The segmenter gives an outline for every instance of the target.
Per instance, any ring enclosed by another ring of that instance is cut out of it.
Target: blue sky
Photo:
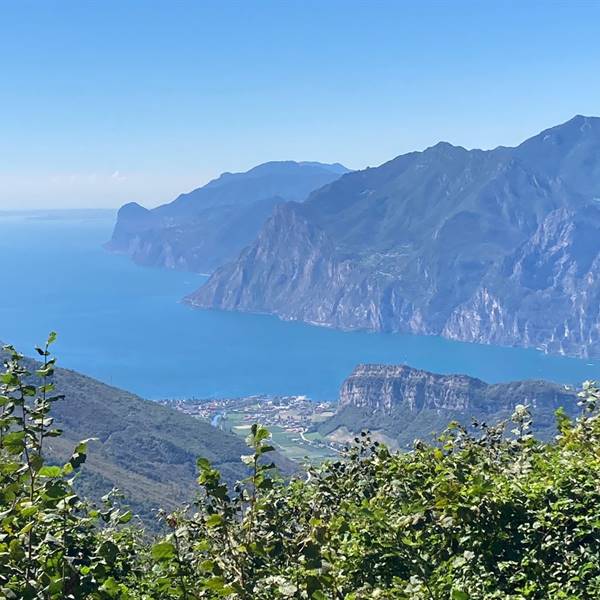
[[[222,2],[128,1],[113,2],[0,0],[0,208],[117,206],[132,199],[149,206],[169,200],[225,171],[244,170],[263,161],[278,159],[339,161],[354,169],[379,164],[401,153],[426,147],[442,139],[468,147],[510,145],[578,113],[600,115],[600,2],[487,2],[267,1]]]

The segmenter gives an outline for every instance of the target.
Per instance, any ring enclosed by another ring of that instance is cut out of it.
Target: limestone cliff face
[[[216,270],[206,284],[188,299],[196,307],[268,313],[335,328],[441,335],[459,340],[537,347],[548,351],[580,356],[600,356],[599,222],[600,200],[600,118],[577,117],[567,123],[543,132],[517,147],[478,152],[441,143],[425,151],[403,155],[379,167],[351,173],[312,194],[305,203],[278,206],[253,243],[235,261]]]
[[[112,238],[104,247],[110,251],[128,255],[138,265],[199,272],[209,272],[236,256],[243,247],[252,241],[275,206],[284,200],[274,197],[240,206],[225,205],[199,209],[196,213],[173,216],[145,209],[137,205],[127,205],[120,210]]]
[[[534,407],[543,406],[554,410],[566,404],[570,405],[574,403],[575,395],[573,391],[559,385],[543,381],[527,381],[498,384],[488,384],[479,379],[459,374],[438,374],[412,368],[406,365],[383,365],[363,364],[356,367],[352,374],[345,380],[340,390],[339,407],[351,406],[388,414],[400,406],[404,406],[410,411],[414,413],[424,410],[469,412],[479,411],[492,413],[503,410],[512,410],[518,404],[528,404]]]
[[[479,289],[470,300],[457,308],[448,320],[443,332],[447,337],[477,342],[508,344],[520,341],[524,345],[539,347],[550,352],[581,356],[598,355],[600,348],[600,205],[589,205],[575,212],[562,209],[551,212],[538,228],[532,237],[486,277]]]
[[[344,382],[340,390],[339,407],[351,406],[389,414],[397,406],[404,403],[411,412],[417,412],[425,408],[458,411],[467,411],[484,392],[487,385],[478,379],[462,375],[440,375],[414,369],[405,365],[392,366],[386,365],[359,365]]]
[[[364,429],[370,430],[398,447],[410,444],[414,438],[426,438],[442,431],[451,420],[457,420],[468,426],[473,418],[491,423],[508,418],[518,404],[529,405],[533,414],[534,430],[540,438],[548,438],[555,433],[554,412],[562,407],[570,414],[576,414],[577,398],[574,390],[544,381],[521,381],[497,384],[489,384],[476,378],[458,374],[438,374],[412,368],[406,365],[361,364],[357,366],[341,387],[337,413],[317,427],[322,434],[337,437],[341,430],[352,435]]]
[[[226,173],[202,187],[180,196],[170,203],[149,211],[134,202],[121,207],[111,240],[104,246],[110,251],[129,255],[136,264],[200,272],[212,271],[229,260],[236,258],[241,250],[252,242],[277,204],[287,201],[303,201],[310,192],[335,180],[348,171],[340,164],[303,163],[280,161],[260,165],[244,173]]]
[[[346,319],[368,326],[376,320],[371,306],[353,303],[355,295],[365,285],[360,280],[360,269],[353,260],[337,257],[334,247],[324,231],[307,220],[296,203],[287,203],[278,206],[253,245],[243,251],[238,260],[219,269],[220,276],[211,278],[207,285],[187,299],[190,304],[201,307],[211,304],[228,310],[244,310],[274,313],[284,319],[299,319],[322,325],[343,326]]]

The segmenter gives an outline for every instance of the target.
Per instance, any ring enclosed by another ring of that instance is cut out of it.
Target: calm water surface
[[[114,220],[113,212],[57,212],[53,213],[0,214],[0,255],[2,259],[2,292],[0,296],[0,339],[14,344],[27,354],[53,328],[60,333],[56,348],[61,364],[149,398],[235,396],[259,393],[280,394],[306,394],[316,399],[335,399],[340,384],[358,362],[403,363],[438,372],[461,372],[493,382],[527,378],[544,378],[563,383],[576,383],[589,378],[600,378],[600,365],[589,361],[542,355],[538,351],[475,345],[449,341],[441,338],[337,331],[285,322],[266,316],[194,310],[179,302],[181,298],[202,284],[204,277],[192,274],[137,267],[125,258],[102,251],[101,244],[109,238]]]

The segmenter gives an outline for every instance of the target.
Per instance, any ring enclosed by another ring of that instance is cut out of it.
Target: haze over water
[[[2,258],[3,293],[0,297],[0,340],[15,344],[23,353],[33,354],[33,345],[41,343],[49,330],[57,330],[60,336],[56,348],[60,366],[71,368],[152,399],[194,397],[228,397],[256,394],[306,394],[315,399],[336,399],[340,384],[358,362],[402,363],[436,372],[469,374],[491,382],[538,378],[573,384],[600,377],[600,362],[548,356],[536,351],[467,344],[431,337],[337,331],[284,321],[269,316],[193,310],[179,300],[200,285],[205,278],[194,274],[138,267],[124,257],[109,254],[100,247],[110,236],[115,216],[112,211],[82,212],[0,213],[0,251]]]

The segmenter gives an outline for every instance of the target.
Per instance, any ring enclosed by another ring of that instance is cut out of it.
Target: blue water
[[[0,339],[11,342],[27,353],[53,328],[60,334],[56,348],[61,364],[152,399],[194,397],[234,396],[256,394],[306,394],[315,399],[335,399],[340,384],[358,362],[405,363],[432,371],[465,373],[492,382],[526,378],[544,378],[567,384],[600,377],[600,365],[581,360],[544,355],[536,351],[465,344],[439,338],[338,331],[281,321],[273,317],[191,309],[178,301],[201,284],[203,276],[134,266],[128,259],[102,251],[101,244],[109,238],[115,215],[109,212],[87,213],[62,213],[9,215],[0,213],[0,255],[2,259],[0,305]]]

